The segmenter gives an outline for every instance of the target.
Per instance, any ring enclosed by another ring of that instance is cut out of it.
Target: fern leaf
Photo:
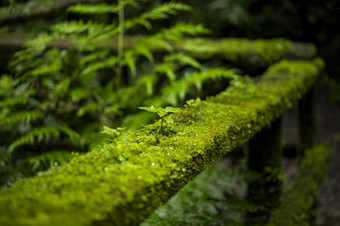
[[[164,74],[166,74],[168,78],[171,82],[175,81],[176,79],[175,71],[177,70],[177,65],[172,62],[167,62],[159,64],[154,67],[154,71],[157,73]]]
[[[178,40],[182,38],[186,35],[195,36],[205,34],[209,34],[211,33],[209,29],[205,28],[203,25],[199,24],[195,24],[189,23],[181,22],[168,29],[163,29],[157,34],[166,39]]]
[[[25,79],[28,77],[37,77],[45,75],[52,75],[58,72],[59,72],[62,67],[62,65],[61,61],[56,58],[57,59],[50,64],[44,64],[34,69],[27,72],[22,75],[22,78]]]
[[[83,116],[86,112],[101,112],[103,110],[103,106],[101,104],[97,103],[91,103],[93,104],[88,104],[80,108],[77,112],[77,116],[79,117]]]
[[[0,118],[0,125],[13,125],[23,121],[27,123],[33,120],[40,118],[41,118],[45,115],[42,112],[38,111],[19,111],[21,112],[16,112],[8,116],[3,117],[5,118]]]
[[[55,97],[60,97],[60,98],[66,95],[67,95],[68,91],[69,91],[69,87],[71,83],[71,79],[70,77],[66,77],[55,86],[54,93],[57,96]]]
[[[157,81],[157,77],[158,78],[156,74],[152,74],[150,75],[146,75],[142,76],[142,78],[137,82],[140,84],[144,86],[145,86],[147,94],[150,96],[152,95],[154,90],[153,91],[154,86]]]
[[[49,140],[51,137],[58,138],[60,137],[60,132],[62,132],[66,134],[71,140],[76,141],[74,140],[79,140],[80,138],[79,134],[69,128],[65,126],[43,126],[45,127],[41,127],[35,128],[31,130],[17,139],[12,143],[10,145],[7,150],[7,153],[10,154],[17,148],[24,145],[31,145],[37,142],[40,142],[45,139],[45,140]]]
[[[90,95],[90,94],[89,90],[81,87],[78,88],[74,89],[73,89],[70,94],[70,101],[74,103],[75,103],[86,97]]]
[[[0,96],[1,96],[9,92],[17,83],[18,82],[11,77],[11,76],[4,74],[2,76],[1,74],[0,81]]]
[[[137,56],[135,55],[133,50],[128,50],[124,52],[124,61],[123,59],[124,65],[127,65],[130,70],[132,76],[135,76],[137,74],[136,67]]]
[[[149,12],[143,13],[141,16],[141,18],[146,19],[157,20],[164,19],[168,18],[168,15],[174,15],[178,14],[178,11],[190,11],[192,8],[188,5],[182,3],[176,2],[174,2],[170,1],[172,2],[167,2],[154,8]]]
[[[29,61],[43,53],[47,46],[55,37],[52,35],[46,33],[42,33],[35,38],[31,39],[24,44],[25,48],[19,51],[14,54],[14,57],[10,64],[10,68],[15,68],[16,65],[24,61]]]
[[[58,126],[57,128],[62,132],[66,134],[70,139],[70,140],[74,142],[80,140],[80,135],[75,131],[66,126]]]
[[[61,151],[57,150],[55,151],[50,151],[46,153],[43,153],[39,155],[32,157],[28,158],[27,160],[32,166],[33,170],[37,170],[39,167],[48,165],[51,167],[53,167],[55,163],[62,165],[70,161],[72,158],[73,157],[71,152],[69,151]]]
[[[151,24],[150,24],[149,20],[160,20],[168,18],[169,15],[174,15],[178,14],[178,11],[187,11],[191,10],[191,6],[182,3],[174,2],[168,2],[154,8],[149,12],[143,13],[140,17],[128,20],[125,21],[125,29],[127,30],[139,24],[149,29],[151,28]]]
[[[15,106],[13,105],[21,104],[25,104],[27,101],[28,97],[26,96],[21,96],[19,97],[14,97],[8,98],[2,101],[0,101],[0,106],[1,108],[6,107]]]
[[[137,45],[134,50],[134,51],[136,54],[145,56],[149,61],[151,63],[155,62],[154,61],[154,58],[152,53],[149,48],[145,45]]]
[[[81,72],[81,76],[84,77],[94,73],[100,70],[101,69],[110,68],[112,69],[116,65],[118,60],[116,56],[112,56],[106,59],[100,59],[100,61],[95,62],[91,62],[89,65],[84,67],[84,68]]]
[[[47,140],[53,135],[55,137],[59,137],[60,133],[57,127],[51,126],[45,126],[47,127],[43,127],[35,128],[30,131],[24,135],[15,140],[8,148],[7,153],[8,151],[8,154],[12,153],[15,149],[21,146],[28,144],[34,144],[35,140],[40,141],[44,138]]]
[[[97,59],[106,58],[108,56],[109,52],[108,50],[105,50],[101,51],[97,51],[89,54],[83,57],[82,58],[80,61],[80,66],[83,67],[88,63],[89,63],[99,60]]]
[[[169,62],[173,61],[177,61],[178,62],[182,65],[184,66],[188,65],[198,69],[202,69],[203,67],[199,62],[192,57],[183,53],[177,53],[175,54],[174,54],[166,56],[164,60]]]
[[[93,36],[106,32],[112,31],[115,27],[114,25],[106,25],[99,23],[91,21],[89,21],[85,22],[81,20],[79,21],[72,20],[74,21],[65,21],[57,24],[51,27],[51,30],[60,34],[68,35],[73,34],[81,35],[85,33],[86,31],[89,35]]]

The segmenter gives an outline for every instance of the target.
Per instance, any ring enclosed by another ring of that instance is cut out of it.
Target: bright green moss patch
[[[251,67],[257,66],[258,67],[267,67],[283,59],[312,59],[316,54],[316,50],[315,45],[303,43],[294,43],[288,40],[282,39],[283,38],[277,39],[261,40],[263,39],[256,40],[242,39],[231,38],[227,39],[222,39],[214,41],[205,39],[199,40],[188,40],[180,42],[174,42],[173,45],[178,48],[186,50],[197,58],[200,59],[207,59],[217,55],[219,55],[226,60],[236,63],[247,65]]]
[[[281,114],[284,109],[289,106],[291,101],[302,96],[313,83],[318,73],[318,68],[313,62],[301,61],[283,61],[268,69],[260,82],[245,84],[235,82],[233,86],[214,98],[203,102],[194,115],[195,121],[190,116],[192,109],[185,109],[182,116],[174,116],[175,123],[166,127],[166,135],[155,133],[157,125],[149,125],[142,129],[128,131],[112,144],[103,146],[87,154],[74,157],[70,163],[61,167],[54,168],[33,178],[19,181],[10,189],[0,191],[0,225],[60,225],[66,222],[70,225],[87,225],[108,223],[114,225],[135,225],[141,222],[157,208],[207,167],[230,151],[237,145],[246,141]]]
[[[305,226],[311,225],[311,221],[313,214],[313,209],[315,202],[315,196],[322,181],[324,172],[329,154],[329,150],[326,146],[318,145],[309,150],[306,151],[306,155],[301,164],[298,174],[292,187],[287,196],[280,207],[273,212],[268,225],[277,226],[295,226],[297,225],[302,226],[307,225]]]

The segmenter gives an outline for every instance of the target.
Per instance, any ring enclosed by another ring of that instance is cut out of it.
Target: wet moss
[[[267,67],[283,59],[292,59],[309,60],[316,56],[316,49],[314,45],[310,44],[292,42],[288,40],[280,38],[276,39],[265,39],[254,40],[234,38],[230,38],[226,39],[222,39],[214,41],[205,39],[199,40],[186,40],[172,43],[177,49],[186,49],[191,54],[200,59],[208,59],[214,56],[220,56],[224,59],[234,63],[247,65],[249,67],[253,67],[255,66],[260,68]]]
[[[306,151],[306,155],[302,161],[298,174],[291,189],[284,200],[281,206],[272,213],[268,225],[277,226],[292,226],[299,225],[304,226],[313,225],[313,217],[315,213],[315,197],[319,187],[323,180],[323,176],[329,154],[329,149],[323,145],[318,145]]]
[[[258,83],[236,84],[215,97],[203,102],[195,114],[195,120],[180,120],[169,126],[172,130],[166,135],[151,132],[158,126],[151,125],[139,130],[130,130],[112,144],[103,146],[87,154],[74,157],[69,164],[60,167],[56,167],[35,177],[19,181],[9,189],[0,191],[0,225],[59,225],[66,222],[70,225],[110,224],[115,225],[135,225],[141,222],[186,184],[215,161],[229,152],[237,145],[246,141],[280,115],[284,109],[290,106],[291,101],[300,97],[307,91],[317,76],[319,69],[313,62],[303,61],[283,61],[270,67]]]

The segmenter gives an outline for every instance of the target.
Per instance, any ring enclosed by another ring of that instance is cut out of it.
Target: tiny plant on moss
[[[139,107],[139,109],[154,113],[157,113],[160,118],[160,126],[158,130],[158,134],[162,132],[163,130],[163,124],[171,124],[173,123],[173,119],[168,117],[170,113],[174,113],[182,111],[181,110],[180,108],[172,107],[166,107],[164,108],[160,107],[156,107],[153,106],[149,107]]]
[[[126,128],[122,128],[118,127],[117,129],[113,129],[106,126],[102,127],[105,129],[100,133],[102,134],[106,134],[109,138],[112,141],[118,138],[121,134],[120,130],[121,131],[125,129]]]
[[[200,107],[201,103],[201,99],[198,97],[199,98],[187,100],[185,105],[183,106],[186,107]]]

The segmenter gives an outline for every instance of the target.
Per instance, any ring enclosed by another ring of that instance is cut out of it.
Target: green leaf
[[[117,129],[113,129],[106,126],[104,126],[103,129],[104,129],[101,133],[101,134],[105,134],[111,137],[111,138],[115,138],[119,137],[121,133],[120,131],[124,130],[126,128],[122,128],[118,127]]]
[[[167,113],[174,113],[181,112],[182,109],[181,108],[171,107],[166,107],[165,110]]]

